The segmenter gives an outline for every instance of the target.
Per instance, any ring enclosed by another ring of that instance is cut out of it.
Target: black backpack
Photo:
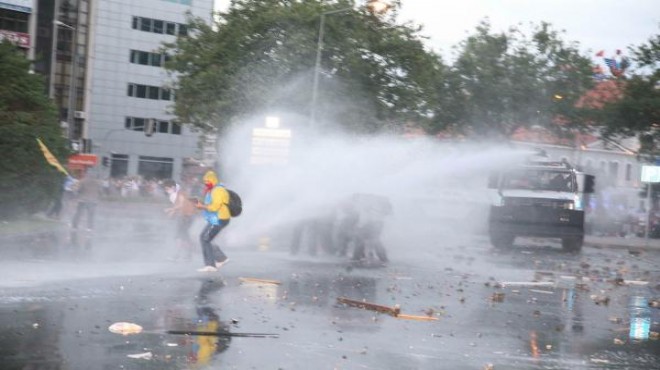
[[[239,195],[235,192],[231,190],[227,189],[226,189],[229,195],[229,201],[227,205],[230,213],[231,217],[236,217],[241,215],[242,211],[242,201]]]

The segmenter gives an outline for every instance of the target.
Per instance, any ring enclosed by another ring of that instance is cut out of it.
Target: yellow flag
[[[49,164],[53,166],[66,175],[69,176],[68,172],[66,170],[53,155],[45,145],[38,137],[37,139],[38,143],[43,153],[45,158]]]

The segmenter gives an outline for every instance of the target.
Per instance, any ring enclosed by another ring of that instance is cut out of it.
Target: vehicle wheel
[[[575,236],[573,237],[568,237],[562,238],[562,247],[565,251],[570,252],[579,252],[581,249],[583,245],[584,237],[582,236]]]
[[[494,247],[500,249],[513,247],[512,246],[515,239],[515,235],[511,234],[501,233],[490,233],[490,239],[491,243]]]

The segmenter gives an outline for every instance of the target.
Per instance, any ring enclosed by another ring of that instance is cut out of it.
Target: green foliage
[[[175,113],[181,120],[206,129],[222,129],[245,116],[268,110],[281,110],[309,117],[311,109],[311,100],[320,16],[324,12],[346,9],[338,13],[326,15],[324,42],[317,105],[318,121],[340,122],[348,129],[360,132],[372,132],[388,127],[400,128],[406,121],[428,123],[443,90],[439,88],[445,68],[437,55],[425,50],[417,29],[410,25],[397,25],[394,21],[398,5],[396,1],[394,11],[385,16],[373,15],[363,8],[357,8],[352,0],[331,1],[327,0],[233,0],[227,13],[219,13],[215,29],[198,20],[191,20],[192,37],[178,39],[165,47],[174,56],[167,66],[178,78]]]
[[[660,131],[658,127],[660,123],[660,34],[651,37],[647,43],[631,49],[633,61],[637,64],[637,71],[628,78],[618,83],[623,92],[620,100],[607,103],[602,110],[595,112],[597,120],[605,126],[605,135],[610,136],[618,135],[629,136],[639,135],[641,147],[640,154],[647,159],[653,161],[656,156],[660,155],[658,145],[660,138]]]
[[[531,38],[515,27],[504,33],[493,33],[487,19],[476,28],[476,32],[461,43],[458,49],[458,58],[452,70],[456,76],[452,82],[460,93],[455,99],[454,125],[465,132],[482,136],[501,136],[507,137],[519,128],[537,125],[547,128],[559,134],[568,134],[574,129],[585,123],[583,114],[575,105],[580,96],[592,86],[591,61],[579,53],[576,44],[566,44],[547,22],[533,26]]]
[[[32,213],[45,207],[62,185],[63,176],[47,164],[35,138],[40,138],[58,158],[62,159],[66,153],[65,144],[60,131],[54,106],[46,96],[43,79],[38,75],[28,73],[29,69],[29,62],[15,46],[6,42],[0,42],[0,49],[0,106],[0,179],[0,219]]]

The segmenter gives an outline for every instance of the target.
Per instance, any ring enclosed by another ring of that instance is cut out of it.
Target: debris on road
[[[660,308],[660,299],[655,299],[653,300],[649,300],[648,305],[651,307],[656,308]]]
[[[609,321],[616,324],[620,324],[623,323],[623,319],[619,317],[611,317],[610,316]]]
[[[551,287],[555,285],[555,283],[553,282],[547,281],[549,282],[543,281],[545,282],[503,282],[499,283],[502,287],[511,286],[525,286],[544,287]]]
[[[626,343],[622,340],[618,338],[614,338],[613,343],[617,345],[622,345]]]
[[[487,363],[489,364],[484,365],[483,370],[494,370],[494,365],[491,363]]]
[[[281,285],[281,282],[276,280],[263,279],[257,278],[243,277],[239,277],[239,280],[244,283],[257,283],[266,284],[277,285]]]
[[[109,326],[109,331],[116,334],[127,335],[138,334],[142,332],[143,328],[139,325],[133,323],[125,322],[118,322]]]
[[[388,314],[392,316],[396,316],[400,314],[400,308],[398,304],[392,307],[388,306],[381,305],[373,303],[351,299],[344,297],[338,297],[337,300],[339,303],[358,308],[365,309]]]
[[[529,289],[529,291],[534,293],[549,294],[554,294],[554,292],[552,291],[541,290],[535,289]]]
[[[438,318],[431,316],[427,316],[413,315],[403,314],[399,313],[399,314],[395,316],[395,317],[399,319],[403,319],[421,321],[436,321],[439,319]]]
[[[364,301],[355,300],[344,297],[338,297],[337,299],[338,303],[352,307],[384,313],[390,315],[399,319],[419,321],[438,321],[438,318],[433,316],[435,312],[432,308],[425,311],[426,315],[418,315],[402,314],[399,305],[391,306],[386,306]]]
[[[500,303],[504,301],[505,295],[505,293],[501,292],[496,292],[491,295],[490,299],[492,302],[496,302]]]
[[[150,360],[153,358],[153,354],[150,352],[145,352],[143,353],[135,354],[131,354],[127,355],[127,357],[135,359],[139,359]]]
[[[652,340],[656,340],[660,339],[660,334],[659,332],[651,331],[649,334],[649,338]]]
[[[624,280],[624,284],[629,285],[645,286],[649,284],[649,282],[648,281],[632,280]]]
[[[229,337],[242,337],[265,338],[279,338],[279,334],[267,333],[237,333],[225,331],[205,331],[183,330],[169,330],[165,332],[168,334],[177,335],[200,336],[206,336]]]
[[[595,294],[590,296],[590,298],[594,301],[596,305],[603,305],[607,306],[609,303],[610,299],[608,296],[596,295]]]
[[[590,358],[591,362],[595,363],[599,363],[604,364],[610,363],[610,361],[606,359]]]

